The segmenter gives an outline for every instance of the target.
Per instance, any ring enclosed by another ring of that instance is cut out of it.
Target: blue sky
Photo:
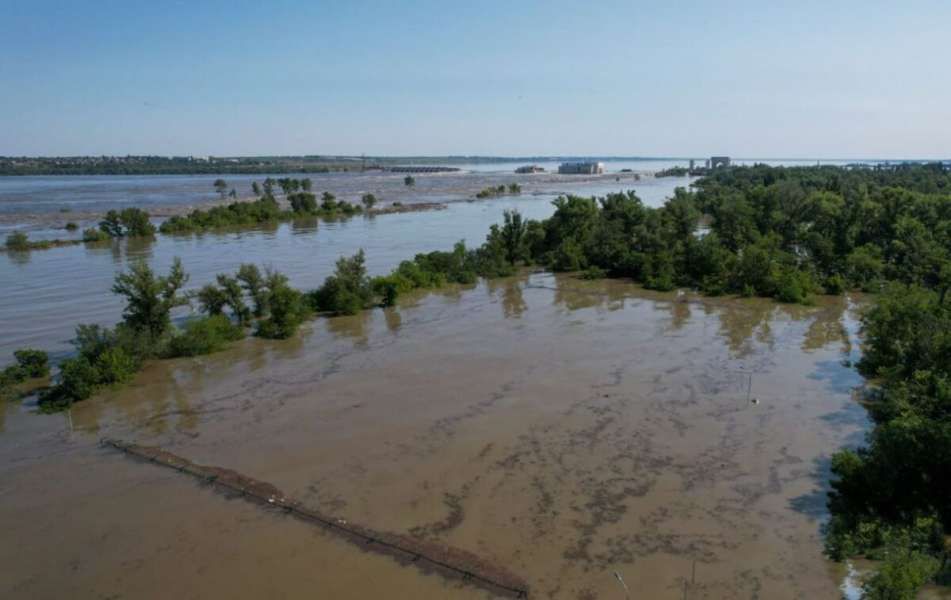
[[[495,2],[412,1],[186,2],[0,0],[0,154],[361,154],[604,155],[859,158],[951,158],[951,1],[709,1]]]

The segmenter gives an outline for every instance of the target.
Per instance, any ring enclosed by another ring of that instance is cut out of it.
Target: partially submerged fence
[[[256,480],[225,468],[195,464],[189,460],[156,447],[144,446],[113,439],[102,439],[101,444],[105,447],[112,448],[134,457],[187,474],[217,490],[326,528],[364,549],[389,555],[403,565],[413,565],[427,572],[436,572],[447,578],[460,580],[506,597],[528,598],[528,587],[523,580],[501,567],[492,564],[467,551],[392,533],[380,532],[304,507],[301,503],[285,497],[279,489],[269,483]]]

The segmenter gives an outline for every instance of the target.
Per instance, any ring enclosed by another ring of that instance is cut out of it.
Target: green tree
[[[219,178],[214,181],[213,185],[216,191],[219,195],[221,199],[225,199],[228,189],[228,183],[223,179]]]
[[[516,261],[523,259],[525,254],[524,243],[524,239],[527,226],[520,213],[516,210],[508,211],[507,209],[504,213],[504,222],[501,230],[501,234],[505,250],[505,257],[511,265],[515,265]]]
[[[115,294],[124,296],[127,303],[123,313],[124,323],[133,330],[148,333],[153,339],[157,339],[167,332],[170,325],[170,313],[173,308],[187,303],[187,298],[178,293],[188,279],[179,258],[175,259],[167,276],[156,276],[146,262],[135,262],[129,271],[117,275],[112,290]]]
[[[262,317],[267,311],[267,303],[268,297],[265,282],[258,267],[253,264],[241,264],[237,273],[236,277],[252,300],[253,304],[253,315],[256,317]]]
[[[371,283],[366,273],[365,260],[365,255],[362,249],[352,257],[342,257],[337,260],[335,273],[327,278],[321,287],[310,293],[309,297],[313,310],[328,312],[335,314],[355,314],[371,305],[373,294]]]

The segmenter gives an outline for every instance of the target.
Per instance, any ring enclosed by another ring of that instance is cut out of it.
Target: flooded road
[[[0,526],[6,542],[0,546],[0,597],[183,597],[486,598],[486,593],[366,552],[311,526],[215,493],[172,471],[136,462],[96,446],[104,435],[161,447],[204,464],[220,465],[271,483],[311,507],[368,527],[444,542],[505,566],[529,582],[532,598],[624,598],[615,571],[639,598],[835,598],[847,569],[822,558],[820,533],[831,452],[860,440],[868,423],[849,391],[862,381],[846,363],[857,354],[855,308],[847,299],[822,297],[814,307],[780,305],[763,299],[721,299],[651,293],[621,281],[588,282],[541,273],[405,298],[398,307],[314,322],[293,340],[247,340],[218,355],[150,364],[129,386],[78,404],[66,415],[38,416],[10,403],[0,423]]]

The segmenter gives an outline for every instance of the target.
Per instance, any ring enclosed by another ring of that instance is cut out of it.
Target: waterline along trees
[[[155,227],[150,221],[149,213],[137,208],[126,208],[121,211],[109,210],[99,225],[100,231],[112,238],[131,237],[152,237],[156,231]]]

